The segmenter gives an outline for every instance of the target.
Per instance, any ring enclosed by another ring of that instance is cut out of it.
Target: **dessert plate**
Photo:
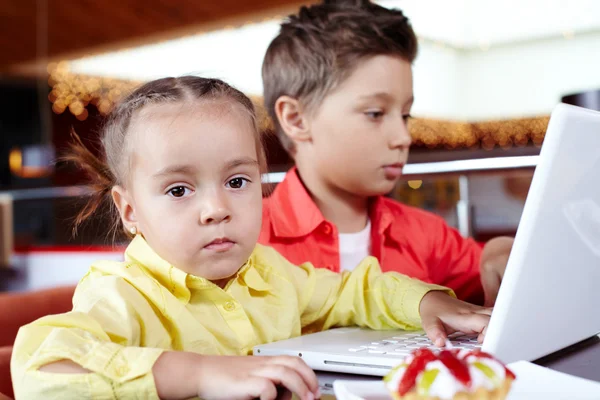
[[[506,400],[595,400],[600,399],[600,383],[559,372],[524,361],[520,361],[507,365],[517,377]],[[352,381],[336,380],[333,386],[337,400],[393,400],[384,385],[383,381]]]

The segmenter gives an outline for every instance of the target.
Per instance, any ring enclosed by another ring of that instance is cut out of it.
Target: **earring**
[[[136,234],[137,236],[137,228],[134,226],[132,226],[129,231],[130,231],[131,235],[135,236]]]

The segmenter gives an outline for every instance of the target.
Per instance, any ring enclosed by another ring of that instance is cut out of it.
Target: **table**
[[[535,361],[536,364],[547,367],[560,372],[566,373],[594,381],[600,382],[600,336],[595,336],[592,338],[584,341],[539,360]],[[334,400],[333,391],[333,382],[338,379],[349,380],[379,380],[379,377],[354,375],[324,372],[317,372],[317,374],[323,395],[322,400]]]

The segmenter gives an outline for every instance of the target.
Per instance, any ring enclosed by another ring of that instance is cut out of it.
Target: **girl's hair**
[[[73,132],[73,141],[70,152],[64,159],[74,163],[88,174],[91,179],[89,186],[91,190],[88,201],[74,221],[73,233],[76,234],[78,227],[106,203],[114,220],[112,231],[113,235],[117,233],[122,223],[116,208],[111,198],[111,189],[116,185],[125,185],[128,171],[130,152],[127,139],[132,118],[136,112],[149,105],[200,100],[228,101],[240,105],[247,113],[254,130],[257,154],[261,172],[266,172],[266,157],[257,124],[255,108],[251,100],[241,92],[221,80],[190,76],[175,78],[163,78],[146,83],[124,98],[114,109],[108,117],[101,131],[101,154],[98,158],[84,145],[79,137]]]

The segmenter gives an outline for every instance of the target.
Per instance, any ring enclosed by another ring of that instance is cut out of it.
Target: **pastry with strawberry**
[[[419,349],[405,359],[403,363],[394,368],[384,379],[386,386],[396,400],[504,400],[509,392],[515,376],[504,364],[491,355],[480,351],[473,351],[453,349],[446,349],[438,351],[433,351],[429,349]]]

